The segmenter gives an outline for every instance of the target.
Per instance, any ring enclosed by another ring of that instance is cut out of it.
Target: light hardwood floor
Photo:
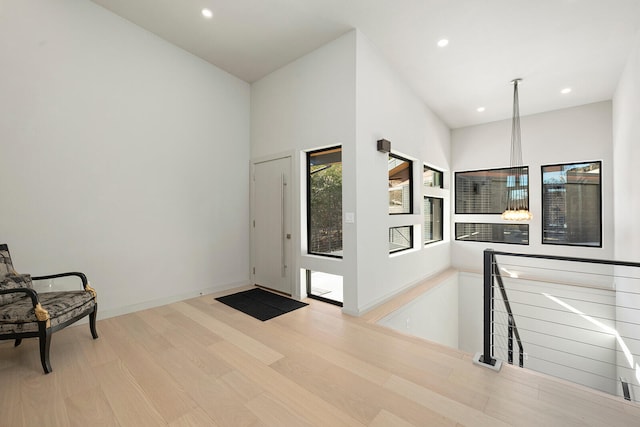
[[[122,316],[98,321],[99,340],[91,340],[88,324],[70,327],[53,335],[51,350],[52,374],[42,375],[36,339],[26,340],[17,349],[8,341],[0,342],[0,427],[39,426],[376,426],[495,426],[516,425],[545,426],[640,426],[640,406],[508,365],[498,373],[473,365],[469,354],[401,334],[372,323],[374,316],[355,318],[343,315],[338,307],[308,299],[311,305],[263,323],[215,301],[211,295]]]

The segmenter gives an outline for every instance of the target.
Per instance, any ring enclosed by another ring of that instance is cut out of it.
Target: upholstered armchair
[[[94,339],[98,338],[96,330],[97,300],[96,291],[90,287],[86,277],[83,273],[74,272],[35,277],[25,274],[19,274],[15,271],[7,244],[0,244],[0,340],[15,340],[15,347],[19,346],[24,338],[39,337],[40,357],[45,374],[52,371],[49,359],[49,351],[52,334],[88,315],[91,334]],[[68,276],[74,276],[80,279],[82,286],[82,290],[72,291],[36,292],[32,285],[32,281],[53,279]]]

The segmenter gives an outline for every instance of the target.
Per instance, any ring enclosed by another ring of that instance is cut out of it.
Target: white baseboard
[[[105,319],[165,305],[189,299],[237,288],[243,286],[247,286],[247,282],[243,281],[210,287],[192,291],[187,293],[152,300],[130,305],[126,305],[114,308],[104,310],[98,307],[98,319]],[[89,321],[86,319],[81,319],[85,322]],[[98,304],[100,302],[99,295],[98,296]]]

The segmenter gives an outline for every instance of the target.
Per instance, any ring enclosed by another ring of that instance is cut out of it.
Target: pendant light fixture
[[[523,164],[522,155],[519,105],[518,86],[522,79],[517,78],[511,81],[514,87],[513,98],[513,111],[512,122],[511,143],[510,166],[506,184],[507,196],[506,210],[502,214],[502,219],[507,220],[523,221],[532,219],[532,215],[529,210],[528,201],[528,174]]]

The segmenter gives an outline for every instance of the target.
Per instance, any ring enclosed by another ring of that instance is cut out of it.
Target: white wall
[[[529,246],[472,242],[452,241],[452,264],[459,268],[480,271],[482,267],[482,251],[487,248],[503,251],[572,256],[589,258],[612,259],[614,252],[613,217],[613,168],[611,102],[606,101],[587,105],[528,116],[521,118],[523,161],[529,168],[530,209],[534,216],[529,229]],[[541,215],[541,165],[602,160],[602,223],[603,247],[599,248],[542,245]],[[511,120],[507,120],[452,130],[452,171],[458,171],[509,167]],[[454,222],[503,222],[498,215],[455,215],[452,210],[452,228]],[[526,89],[524,84],[520,93],[521,104],[526,102]]]
[[[74,270],[84,271],[98,291],[102,317],[248,282],[249,131],[250,93],[249,85],[90,2],[77,0],[35,1],[0,1],[0,184],[0,241],[8,243],[18,269],[35,275]]]
[[[294,271],[306,269],[344,276],[344,267],[351,257],[350,253],[345,254],[345,260],[306,255],[300,248],[306,244],[306,220],[302,213],[306,204],[304,170],[304,151],[338,145],[345,147],[352,146],[355,136],[355,31],[352,31],[259,80],[251,85],[251,159],[255,160],[282,154],[291,154],[294,161],[294,175],[300,178],[293,180],[295,214],[293,240],[296,256]],[[346,195],[355,186],[355,172],[350,167],[344,167],[343,190]],[[354,237],[345,225],[343,237],[346,252],[353,246]],[[294,274],[296,288],[293,295],[305,295],[300,275]],[[353,152],[343,148],[343,164],[353,164]],[[345,282],[346,302],[356,301],[354,294],[348,292],[349,284]],[[343,207],[348,208],[352,200],[343,195]]]
[[[458,274],[453,274],[406,305],[382,319],[378,323],[402,332],[432,341],[454,348],[459,348],[459,321],[460,317],[458,300],[459,296]],[[472,325],[467,325],[466,330]],[[482,300],[479,306],[482,307]]]
[[[640,159],[640,148],[638,144],[640,139],[640,70],[640,36],[635,47],[631,53],[620,79],[613,101],[613,154],[616,167],[614,176],[615,234],[615,259],[639,262],[640,258],[640,224],[630,212],[636,212],[640,206],[640,192],[635,175]],[[618,307],[617,317],[620,321],[617,326],[618,332],[624,337],[630,337],[626,341],[631,352],[635,355],[633,364],[640,363],[640,329],[637,325],[637,314]],[[640,307],[640,301],[637,297],[638,280],[628,279],[638,275],[635,270],[631,276],[626,269],[617,269],[621,277],[617,281],[617,306],[622,307]],[[618,375],[630,382],[633,381],[636,385],[632,391],[632,398],[640,399],[640,368],[636,366],[632,368],[624,356],[620,353],[618,363],[620,367]],[[632,319],[633,324],[624,323]]]
[[[393,148],[417,160],[416,169],[425,161],[444,170],[449,169],[449,131],[389,67],[368,40],[355,30],[280,69],[252,85],[251,158],[257,159],[284,153],[292,153],[295,163],[295,174],[301,178],[297,183],[295,203],[298,207],[294,244],[301,248],[296,268],[309,269],[343,276],[344,292],[344,312],[358,314],[405,288],[449,266],[449,246],[445,243],[418,250],[392,258],[388,255],[388,227],[395,221],[388,214],[387,156],[376,151],[376,141],[383,137],[391,140]],[[343,146],[343,212],[355,213],[355,224],[343,224],[343,260],[306,255],[304,248],[305,237],[304,151],[339,144]],[[422,226],[420,184],[415,187],[416,213],[409,222]],[[421,180],[420,170],[416,170],[416,179]],[[296,276],[297,286],[301,287],[300,278]]]
[[[483,351],[483,276],[480,274],[465,272],[458,272],[458,293],[459,331],[458,333],[459,349],[472,354]]]
[[[640,39],[631,53],[618,85],[613,100],[613,153],[615,164],[615,172],[614,176],[615,186],[613,192],[615,207],[615,253],[616,259],[635,261],[640,259],[640,247],[637,243],[640,236],[640,225],[634,216],[627,213],[637,211],[640,207],[640,188],[636,182],[635,176],[640,158],[640,120],[640,55]]]
[[[445,241],[424,247],[420,242],[423,221],[422,180],[422,164],[425,162],[445,172],[450,170],[449,130],[414,93],[388,64],[368,39],[358,32],[357,45],[357,103],[357,123],[355,153],[355,166],[357,177],[356,193],[346,195],[356,200],[357,260],[358,307],[349,307],[348,311],[357,314],[372,307],[403,289],[448,267],[450,262],[448,237],[449,229],[445,228]],[[388,215],[388,155],[376,151],[376,141],[383,138],[391,141],[391,151],[414,161],[414,215]],[[388,235],[389,226],[414,225],[421,231],[417,235],[417,249],[389,256]],[[448,202],[444,207],[445,213],[449,208]]]

